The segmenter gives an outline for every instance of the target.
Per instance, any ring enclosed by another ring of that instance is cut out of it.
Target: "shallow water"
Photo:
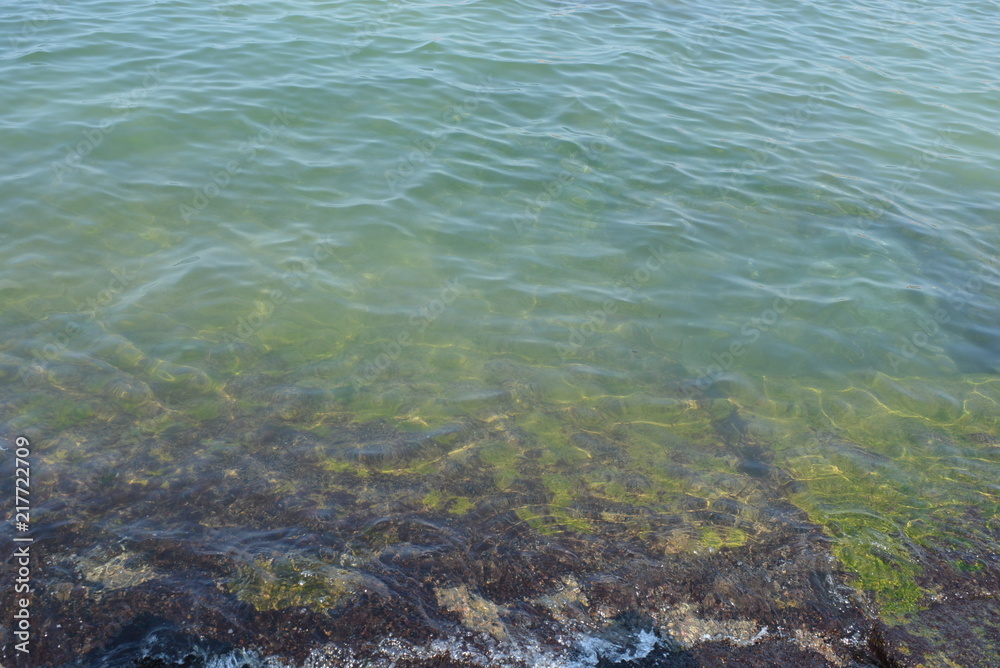
[[[917,3],[667,2],[571,3],[89,2],[13,6],[0,18],[4,218],[0,228],[0,432],[32,441],[36,662],[128,660],[158,631],[208,638],[199,651],[347,665],[347,656],[433,658],[432,635],[515,663],[562,665],[630,655],[619,638],[658,634],[660,650],[709,663],[701,638],[731,637],[754,649],[783,640],[830,662],[845,661],[832,637],[850,638],[851,660],[988,662],[996,655],[999,523],[1000,349],[996,4],[984,1],[935,8]],[[945,619],[975,636],[960,648]],[[62,623],[77,614],[90,621],[77,632]],[[11,482],[16,464],[7,450],[1,466]],[[725,583],[709,572],[740,571]],[[821,623],[799,611],[824,610]]]

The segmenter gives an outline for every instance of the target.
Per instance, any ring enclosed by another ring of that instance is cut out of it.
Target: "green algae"
[[[929,594],[916,583],[922,574],[923,549],[950,547],[973,549],[993,544],[988,534],[963,516],[974,506],[985,518],[996,517],[1000,507],[990,485],[1000,469],[1000,452],[982,434],[996,434],[998,425],[997,381],[989,377],[962,379],[927,390],[925,379],[891,379],[879,375],[863,389],[810,386],[798,390],[793,380],[779,379],[766,384],[758,393],[699,403],[674,402],[675,412],[659,411],[648,418],[639,410],[616,416],[616,424],[629,432],[628,453],[637,469],[643,471],[659,494],[684,492],[711,501],[710,489],[724,488],[740,467],[724,446],[715,426],[735,408],[748,418],[747,438],[758,440],[776,454],[774,464],[800,483],[792,499],[835,539],[834,553],[855,576],[858,588],[872,593],[886,619],[897,622],[920,609]],[[740,529],[722,529],[699,522],[699,540],[689,545],[722,548],[744,544],[748,536]],[[636,499],[620,483],[597,484],[606,499]],[[551,489],[559,495],[567,488],[565,481],[555,477]],[[685,461],[681,468],[676,464],[678,455]],[[563,504],[573,499],[559,496]],[[752,509],[743,513],[754,519]]]
[[[922,569],[913,561],[914,556],[884,534],[866,531],[863,524],[842,527],[836,536],[840,539],[832,552],[851,572],[857,575],[857,586],[863,590],[873,592],[879,605],[880,614],[888,621],[896,622],[905,621],[905,616],[917,611],[927,592],[917,585],[916,580]]]
[[[702,526],[700,529],[700,541],[707,547],[714,549],[731,548],[743,546],[748,542],[748,535],[743,531],[737,528],[719,528],[708,526]]]
[[[1000,452],[969,439],[968,434],[997,433],[999,385],[994,378],[977,377],[946,382],[936,381],[932,390],[924,379],[892,379],[878,374],[863,388],[813,387],[800,394],[797,401],[789,396],[795,387],[775,382],[764,385],[768,402],[756,401],[754,407],[772,421],[759,431],[768,433],[778,455],[775,460],[806,488],[792,499],[835,539],[834,553],[856,577],[859,588],[873,593],[886,620],[899,623],[926,605],[928,593],[917,584],[923,572],[923,550],[961,547],[977,550],[994,542],[967,514],[973,508],[978,516],[995,517],[1000,508],[996,497],[984,491],[1000,469]],[[784,420],[790,405],[795,405],[795,425]]]
[[[336,607],[354,595],[361,585],[363,579],[352,572],[336,566],[308,559],[298,560],[291,558],[266,558],[260,557],[245,565],[226,583],[226,590],[242,601],[251,605],[258,611],[277,610],[294,607],[305,607],[317,610],[324,610]]]

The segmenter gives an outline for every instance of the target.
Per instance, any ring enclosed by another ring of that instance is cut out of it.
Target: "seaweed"
[[[300,659],[334,641],[375,658],[390,631],[416,648],[442,636],[457,639],[485,632],[484,652],[540,638],[614,636],[615,620],[639,614],[661,640],[656,660],[697,662],[720,657],[770,657],[790,665],[917,665],[921,662],[993,660],[997,651],[991,619],[1000,579],[998,509],[1000,386],[990,377],[961,377],[926,392],[920,379],[859,378],[855,385],[785,379],[715,385],[698,394],[681,377],[642,387],[600,386],[581,364],[570,375],[575,384],[553,385],[552,369],[533,367],[506,353],[489,360],[481,381],[466,380],[449,401],[419,400],[422,381],[401,369],[358,391],[345,391],[335,375],[297,380],[282,361],[251,355],[194,373],[120,342],[99,363],[27,362],[9,351],[2,360],[13,382],[0,391],[19,416],[2,425],[7,439],[30,423],[43,471],[35,485],[47,553],[36,576],[47,641],[37,658],[45,665],[70,661],[70,650],[119,652],[154,614],[162,628],[184,629],[226,645]],[[960,616],[966,644],[948,648],[948,610]],[[35,374],[12,371],[18,365],[38,367]],[[585,652],[571,643],[552,652]],[[85,620],[71,635],[67,619]],[[298,631],[267,634],[276,625]],[[194,620],[190,609],[212,609]]]

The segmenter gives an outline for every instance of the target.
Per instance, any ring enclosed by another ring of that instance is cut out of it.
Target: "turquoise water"
[[[889,615],[915,614],[931,605],[921,556],[942,536],[974,536],[970,551],[984,558],[997,548],[1000,271],[997,5],[991,2],[927,3],[695,2],[121,2],[87,0],[73,3],[37,2],[7,7],[0,20],[3,169],[0,173],[0,317],[5,433],[29,433],[37,444],[38,527],[68,521],[66,508],[117,469],[120,483],[173,490],[212,471],[232,471],[234,496],[259,492],[245,457],[261,444],[258,429],[279,424],[325,440],[342,428],[361,444],[262,475],[286,495],[311,466],[341,474],[373,467],[413,480],[362,494],[346,482],[321,482],[357,495],[373,518],[402,510],[462,518],[492,495],[519,488],[515,461],[533,460],[549,501],[525,503],[518,517],[540,532],[593,532],[574,490],[662,513],[677,511],[679,494],[764,507],[749,460],[763,460],[799,483],[786,499],[826,532],[852,581]],[[103,508],[87,521],[105,533],[76,552],[119,539],[138,545],[173,522]],[[748,510],[752,527],[722,531],[697,518],[695,542],[667,539],[665,553],[736,548],[765,531],[766,520]],[[441,492],[433,480],[443,459],[489,470],[493,492]],[[429,454],[404,438],[357,436],[374,424],[396,435],[478,424]],[[197,525],[234,527],[223,545],[241,544],[251,565],[272,553],[235,531],[239,520],[195,517]],[[261,606],[230,572],[217,578],[234,597]],[[618,443],[627,455],[605,456],[580,433]],[[635,487],[607,473],[634,469],[649,479]],[[883,567],[896,559],[904,576],[886,581]],[[303,503],[324,506],[321,486]],[[196,552],[222,549],[202,536]]]

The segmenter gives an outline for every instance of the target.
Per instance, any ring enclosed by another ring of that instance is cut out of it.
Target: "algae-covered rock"
[[[103,593],[115,590],[131,588],[153,579],[160,575],[155,568],[151,566],[146,556],[129,550],[109,551],[100,547],[85,554],[70,557],[69,561],[85,582],[94,585],[90,590],[95,599],[100,599]]]
[[[439,606],[460,616],[463,624],[471,630],[484,632],[488,633],[498,640],[504,640],[507,636],[507,630],[500,618],[503,608],[477,594],[471,593],[464,584],[456,587],[440,588],[435,590]]]
[[[299,561],[290,558],[272,559],[260,558],[239,568],[238,572],[226,582],[225,589],[241,600],[261,611],[300,607],[322,610],[336,607],[361,591],[379,587],[357,572],[311,560]]]

